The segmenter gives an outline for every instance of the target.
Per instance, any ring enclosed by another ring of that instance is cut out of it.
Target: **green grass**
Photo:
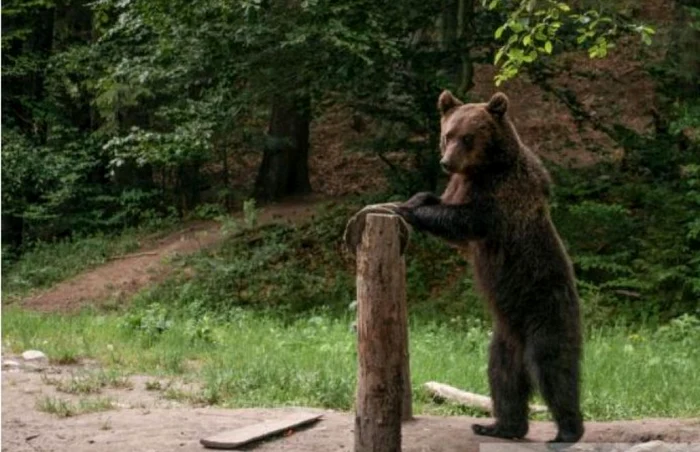
[[[135,323],[133,318],[153,316],[153,310],[139,309],[126,314],[45,315],[7,308],[2,317],[4,350],[41,349],[51,358],[68,354],[97,359],[112,376],[134,373],[183,378],[199,382],[196,392],[167,391],[166,397],[193,402],[231,407],[306,405],[347,410],[352,408],[356,379],[355,335],[349,329],[350,319],[321,315],[302,320],[291,320],[265,313],[237,310],[224,322],[211,319],[194,322],[186,316],[163,314],[161,329],[146,327],[148,322]],[[583,392],[584,411],[588,418],[601,420],[648,417],[700,417],[700,352],[698,331],[689,328],[695,320],[689,317],[661,330],[607,328],[591,332],[586,343]],[[468,413],[455,405],[435,405],[420,390],[420,385],[431,379],[480,393],[487,393],[486,371],[488,331],[478,325],[451,325],[413,321],[411,327],[411,369],[417,413]],[[106,377],[93,384],[87,388],[94,388],[106,381]],[[85,393],[80,389],[74,388],[66,392]]]
[[[40,411],[55,415],[60,418],[65,418],[88,413],[107,411],[115,408],[115,402],[109,398],[84,398],[75,403],[68,400],[56,397],[46,396],[37,400],[36,407]]]
[[[83,371],[71,374],[69,378],[56,378],[46,375],[43,376],[43,381],[47,384],[55,386],[57,391],[70,394],[96,394],[101,393],[103,389],[107,388],[120,389],[131,389],[133,385],[127,376],[121,372],[114,370],[107,371],[103,370],[95,371]]]

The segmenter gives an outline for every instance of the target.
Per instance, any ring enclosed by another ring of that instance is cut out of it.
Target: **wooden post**
[[[401,419],[411,419],[410,382],[408,360],[406,291],[405,286],[405,262],[401,255],[399,229],[402,225],[398,216],[382,214],[367,214],[361,242],[357,248],[357,291],[358,383],[356,399],[355,436],[355,452],[401,452]]]

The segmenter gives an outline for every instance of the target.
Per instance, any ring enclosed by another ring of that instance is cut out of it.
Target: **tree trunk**
[[[474,28],[474,6],[475,0],[443,0],[440,31],[440,48],[443,53],[442,68],[459,96],[466,94],[473,86],[473,63],[470,51],[475,33]]]
[[[473,41],[476,31],[474,26],[475,4],[475,0],[460,0],[459,5],[459,11],[458,38],[461,60],[462,69],[458,92],[462,95],[466,94],[474,85],[473,79],[474,75],[474,66],[470,50],[473,46]]]
[[[689,9],[694,2],[689,0],[681,0],[675,9],[674,26],[670,33],[671,42],[666,55],[666,64],[673,69],[671,78],[666,75],[667,83],[671,83],[674,91],[683,96],[691,97],[696,95],[698,84],[700,80],[700,31],[690,23],[694,20],[690,14]]]
[[[36,115],[37,106],[44,100],[45,90],[45,64],[51,54],[53,46],[55,6],[39,7],[30,10],[20,6],[18,14],[5,17],[3,10],[3,36],[25,29],[30,31],[24,39],[14,39],[2,44],[3,86],[2,110],[3,114],[2,123],[4,127],[10,124],[17,127],[30,138],[41,144],[45,144],[47,127],[43,115]],[[22,63],[22,56],[27,57],[27,62]],[[5,74],[5,68],[9,69],[9,73]]]
[[[261,200],[275,200],[290,195],[310,193],[311,189],[308,172],[309,137],[310,119],[310,99],[306,97],[297,98],[276,96],[273,100],[269,129],[264,148],[263,160],[256,180],[254,194],[255,198]]]

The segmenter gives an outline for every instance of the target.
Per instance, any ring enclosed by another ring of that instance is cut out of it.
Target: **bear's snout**
[[[455,168],[454,169],[454,164],[450,161],[444,158],[440,160],[440,165],[444,172],[449,173],[453,173]]]

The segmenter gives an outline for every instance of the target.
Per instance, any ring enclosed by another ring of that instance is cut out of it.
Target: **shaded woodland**
[[[554,219],[575,261],[583,293],[606,306],[625,306],[642,317],[700,314],[700,8],[691,0],[604,1],[600,0],[551,1],[403,0],[386,3],[366,0],[235,1],[123,0],[12,0],[2,3],[2,238],[4,270],[38,243],[109,233],[165,218],[187,219],[218,216],[239,209],[247,198],[263,203],[315,193],[332,200],[402,199],[419,190],[439,190],[444,181],[438,166],[437,94],[445,88],[470,101],[483,101],[498,88],[513,99],[515,121],[527,144],[544,158],[555,179]],[[348,212],[340,210],[327,228],[314,235],[326,247],[335,246]],[[436,259],[419,239],[417,257],[426,262]],[[430,283],[415,282],[413,290],[430,292]]]

